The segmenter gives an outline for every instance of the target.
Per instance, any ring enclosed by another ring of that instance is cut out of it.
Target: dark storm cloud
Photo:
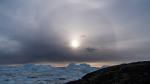
[[[0,64],[15,64],[22,63],[45,62],[68,62],[75,61],[79,62],[88,61],[109,61],[132,60],[146,60],[150,59],[148,55],[150,51],[150,46],[146,46],[150,43],[149,35],[150,36],[149,22],[150,22],[149,0],[112,0],[108,1],[104,0],[63,0],[59,1],[53,0],[12,0],[14,1],[6,0],[1,0],[0,3],[0,60]],[[70,48],[69,44],[70,40],[74,39],[74,36],[79,38],[81,40],[82,44],[80,48],[76,50]]]
[[[97,49],[89,47],[85,49],[87,50],[87,51],[91,53],[96,51]]]

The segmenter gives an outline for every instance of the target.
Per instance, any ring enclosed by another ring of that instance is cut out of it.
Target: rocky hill
[[[136,62],[127,64],[123,64],[109,67],[98,70],[88,74],[84,76],[80,79],[76,81],[72,81],[67,83],[68,84],[150,84],[150,61],[145,61],[143,62]]]

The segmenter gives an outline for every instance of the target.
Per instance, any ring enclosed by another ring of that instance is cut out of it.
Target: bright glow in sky
[[[70,44],[70,46],[74,48],[78,48],[80,45],[78,40],[72,40]]]

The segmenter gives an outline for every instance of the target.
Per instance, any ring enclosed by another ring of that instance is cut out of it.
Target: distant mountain
[[[82,77],[83,78],[76,81],[72,81],[65,84],[150,84],[150,61],[145,61],[143,62],[136,62],[127,64],[123,64],[115,66],[107,67],[108,68],[103,68],[99,70],[92,72]]]

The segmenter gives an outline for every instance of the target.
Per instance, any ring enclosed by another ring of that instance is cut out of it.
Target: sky
[[[59,64],[73,62],[82,62],[97,63],[97,62],[105,64],[112,63],[120,63],[136,61],[141,61],[150,60],[150,24],[150,0],[0,0],[0,64],[14,64],[37,63],[48,63]],[[77,41],[78,47],[74,47],[70,45],[73,41]]]

